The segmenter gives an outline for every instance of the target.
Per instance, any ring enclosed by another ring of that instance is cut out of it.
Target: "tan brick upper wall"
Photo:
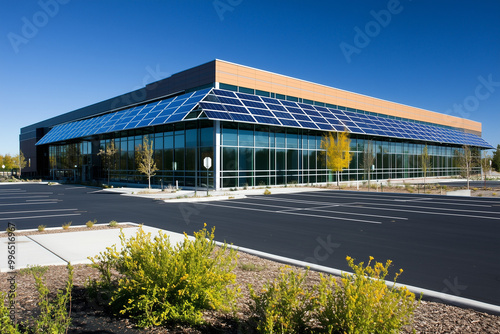
[[[481,123],[466,119],[439,113],[367,96],[301,80],[220,60],[216,60],[216,82],[217,82],[293,96],[352,108],[365,110],[382,114],[411,119],[461,128],[480,135],[481,131]]]

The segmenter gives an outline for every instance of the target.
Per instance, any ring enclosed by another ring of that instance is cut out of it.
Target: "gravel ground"
[[[253,333],[248,324],[249,317],[248,304],[250,300],[247,286],[250,282],[259,291],[263,283],[278,276],[281,264],[241,252],[236,270],[237,283],[241,286],[243,297],[238,300],[239,311],[234,315],[208,311],[205,314],[206,325],[197,328],[177,326],[155,328],[144,330],[136,328],[132,322],[127,319],[111,316],[104,308],[88,298],[84,284],[88,277],[97,278],[99,273],[88,265],[74,265],[74,285],[72,301],[72,325],[68,333],[88,333],[185,333]],[[433,302],[422,301],[415,314],[414,327],[417,333],[500,333],[500,317],[488,314]],[[33,276],[19,271],[15,277],[17,285],[16,310],[17,321],[24,320],[36,315],[36,292]],[[50,266],[45,275],[45,281],[51,291],[63,287],[67,276],[66,266]],[[0,273],[0,290],[5,292],[9,289],[7,279],[13,275],[10,273]],[[310,271],[308,278],[308,284],[313,284],[317,282],[320,274]],[[412,333],[412,329],[406,329],[401,333]]]

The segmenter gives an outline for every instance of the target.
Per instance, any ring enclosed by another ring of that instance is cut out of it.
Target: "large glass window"
[[[253,147],[254,145],[254,137],[253,126],[251,125],[244,124],[240,124],[239,131],[239,146],[248,146]]]
[[[226,146],[237,146],[238,144],[238,136],[237,123],[225,123],[222,130],[222,144]]]

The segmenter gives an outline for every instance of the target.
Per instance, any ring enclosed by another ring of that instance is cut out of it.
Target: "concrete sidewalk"
[[[72,264],[88,264],[92,262],[87,257],[96,255],[106,250],[106,248],[116,244],[117,249],[121,249],[120,236],[121,229],[127,239],[135,235],[140,225],[129,223],[121,223],[123,224],[136,225],[133,227],[110,229],[92,230],[58,233],[53,233],[15,237],[15,262],[14,269],[20,269],[35,265],[45,266],[50,265],[66,265],[69,261]],[[7,251],[2,251],[2,255],[0,259],[0,272],[5,272],[10,271],[8,263],[8,255]],[[184,235],[178,233],[161,230],[169,236],[173,245],[184,240]],[[1,249],[6,250],[9,242],[8,238],[4,237],[7,233],[2,233],[0,240],[0,245]],[[160,229],[144,226],[143,229],[146,233],[151,232],[152,236],[156,235]],[[28,230],[14,232],[14,233],[27,232]],[[61,228],[52,228],[60,231]],[[86,227],[84,226],[73,226],[76,227]]]

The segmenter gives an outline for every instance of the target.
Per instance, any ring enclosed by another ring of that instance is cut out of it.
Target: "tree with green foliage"
[[[115,148],[114,140],[110,140],[112,141],[106,145],[104,150],[100,149],[97,155],[101,157],[103,166],[106,171],[107,171],[108,185],[110,184],[110,171],[116,169],[116,161],[115,156],[118,151],[119,150]]]
[[[496,151],[493,152],[492,163],[492,168],[498,172],[500,172],[500,144],[498,144],[497,147]]]
[[[427,145],[425,145],[422,152],[421,157],[421,166],[420,166],[423,173],[424,181],[424,185],[426,182],[426,177],[428,172],[431,168],[432,167],[431,164],[430,157],[428,153],[428,149]]]
[[[321,142],[321,148],[325,150],[327,168],[336,173],[337,177],[337,186],[339,186],[340,172],[349,167],[349,165],[354,155],[350,151],[350,141],[349,136],[347,132],[338,132],[334,134],[330,132],[324,135]]]
[[[153,141],[149,140],[147,136],[144,136],[142,145],[139,146],[136,151],[137,169],[140,172],[146,175],[148,179],[148,189],[151,189],[151,177],[157,174],[154,173],[158,170],[153,156],[154,154]]]

